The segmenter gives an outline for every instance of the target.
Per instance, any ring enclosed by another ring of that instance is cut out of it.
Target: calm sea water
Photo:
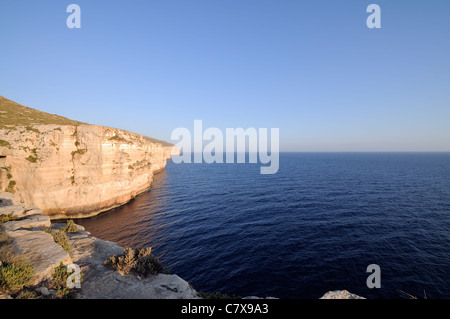
[[[95,236],[121,245],[139,247],[152,246],[153,250],[172,271],[192,284],[195,289],[210,292],[218,291],[244,296],[253,295],[286,298],[318,298],[328,291],[342,289],[370,298],[401,298],[405,296],[401,291],[420,297],[437,298],[450,298],[450,153],[281,153],[279,173],[272,175],[259,175],[259,164],[176,164],[169,162],[165,171],[157,175],[150,191],[141,195],[126,205],[89,219],[77,221]],[[371,264],[378,264],[381,269],[381,289],[368,289],[366,267]]]

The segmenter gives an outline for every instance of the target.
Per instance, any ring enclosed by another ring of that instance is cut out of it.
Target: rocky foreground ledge
[[[81,288],[77,291],[76,298],[85,299],[198,299],[202,297],[186,281],[176,275],[159,274],[148,278],[141,278],[131,275],[124,276],[112,269],[108,268],[104,265],[105,260],[114,255],[120,255],[124,254],[124,249],[113,242],[105,241],[94,237],[81,226],[77,224],[77,231],[73,233],[67,233],[70,254],[54,241],[53,237],[46,229],[59,230],[66,224],[51,223],[49,216],[44,215],[40,209],[21,203],[19,197],[9,193],[0,193],[0,217],[8,216],[12,219],[0,225],[3,231],[12,241],[15,253],[22,256],[24,260],[33,266],[34,274],[31,283],[32,289],[43,297],[51,297],[53,293],[46,283],[52,276],[56,267],[62,264],[66,266],[74,264],[80,267],[83,277]],[[333,291],[325,294],[321,299],[364,299],[345,291]],[[8,294],[2,294],[0,298],[11,298]],[[246,297],[246,299],[255,299],[259,297]]]
[[[75,298],[90,299],[192,299],[200,298],[198,294],[187,282],[176,275],[159,274],[145,279],[130,275],[124,277],[118,272],[104,266],[105,260],[114,255],[123,255],[124,249],[116,244],[93,237],[79,224],[75,233],[68,233],[70,253],[66,252],[61,246],[55,243],[51,234],[47,233],[45,229],[60,229],[65,224],[51,223],[49,216],[43,215],[40,209],[31,207],[18,201],[18,197],[8,193],[0,193],[0,215],[21,218],[17,220],[12,220],[2,224],[3,229],[7,236],[12,238],[15,251],[34,267],[34,274],[31,285],[35,291],[47,295],[51,293],[45,285],[45,281],[51,278],[55,268],[62,264],[67,265],[75,264],[80,267],[83,277],[81,287]]]

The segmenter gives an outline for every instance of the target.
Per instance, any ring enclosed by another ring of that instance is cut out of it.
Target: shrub
[[[110,266],[124,275],[129,274],[131,271],[136,265],[136,263],[135,250],[130,248],[125,248],[124,253],[124,255],[115,255],[111,257],[105,261],[105,265]]]
[[[32,163],[36,163],[38,159],[38,158],[39,157],[30,155],[25,159]]]
[[[11,146],[9,142],[4,140],[0,140],[0,146],[6,147],[10,148]]]
[[[126,248],[123,255],[115,255],[111,257],[105,261],[105,265],[113,268],[118,271],[123,275],[134,273],[146,277],[150,276],[155,275],[164,271],[164,267],[158,258],[151,254],[151,248],[138,249]]]
[[[27,286],[30,282],[34,272],[33,267],[27,263],[23,261],[22,256],[16,254],[14,250],[13,240],[8,236],[7,236],[2,227],[0,227],[0,293],[4,293],[13,294],[21,290],[25,286]]]
[[[35,132],[36,133],[40,133],[39,129],[31,127],[32,126],[26,126],[25,129],[29,131]]]
[[[75,233],[79,230],[78,229],[76,225],[73,220],[68,220],[66,224],[62,231],[66,233]]]
[[[19,218],[15,216],[12,215],[12,212],[11,214],[5,215],[1,215],[0,218],[0,224],[5,223],[9,221],[11,221],[18,220]]]
[[[67,279],[69,275],[67,271],[67,268],[62,264],[64,263],[60,263],[60,265],[54,269],[54,273],[53,273],[51,282],[49,284],[49,288],[52,289],[56,290],[56,296],[62,297],[63,296],[68,294],[69,290],[67,286]]]
[[[151,248],[149,253],[144,255],[145,256],[138,256],[138,259],[135,267],[135,271],[145,276],[155,275],[163,271],[164,269],[163,265],[162,264],[159,259],[152,254],[151,253]]]
[[[26,286],[29,285],[34,273],[33,267],[27,263],[22,261],[13,263],[3,262],[0,268],[0,290],[5,292],[12,293],[18,292]]]
[[[49,288],[55,290],[56,292],[53,297],[55,298],[62,299],[74,298],[77,291],[77,288],[69,289],[67,285],[67,280],[71,274],[67,270],[66,266],[61,262],[59,266],[55,268],[51,280],[48,284]],[[83,274],[80,274],[82,282]]]
[[[87,152],[87,149],[77,149],[76,151],[72,151],[71,155],[72,155],[73,158],[76,154],[83,155]]]
[[[113,136],[107,139],[111,141],[123,142],[128,143],[128,141],[124,138],[117,135],[115,135]]]
[[[54,241],[62,247],[66,252],[70,253],[71,249],[70,247],[68,238],[64,230],[54,230],[50,228],[47,228],[45,231],[53,236]]]
[[[9,183],[8,187],[4,190],[7,192],[12,193],[14,194],[15,192],[14,188],[16,184],[16,181],[12,180],[10,180]]]
[[[38,296],[38,294],[32,290],[28,289],[23,289],[25,290],[20,291],[18,295],[14,298],[17,299],[41,299],[42,297],[43,296]]]
[[[78,231],[78,229],[76,225],[73,221],[74,220],[69,220],[63,228],[59,230],[55,230],[48,227],[45,231],[53,236],[54,241],[62,247],[66,252],[70,253],[71,249],[69,244],[69,240],[66,234],[67,233],[74,233]]]

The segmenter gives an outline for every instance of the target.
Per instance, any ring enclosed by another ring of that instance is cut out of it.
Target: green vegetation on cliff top
[[[82,125],[88,125],[87,123],[76,121],[57,115],[48,113],[30,108],[17,103],[6,98],[0,95],[0,129],[5,129],[12,128],[16,126],[25,126],[27,130],[33,131],[39,133],[38,129],[31,127],[34,125],[46,125],[50,124],[59,125],[71,125],[75,126]],[[154,143],[159,143],[165,146],[173,146],[173,144],[146,136],[143,135],[144,138]],[[0,146],[8,146],[6,145],[1,145],[1,143],[9,143],[5,141],[1,141]]]
[[[173,146],[174,144],[164,141],[153,138],[143,135],[143,137],[147,140],[151,142],[156,143],[162,144],[162,146]]]
[[[9,128],[16,126],[25,126],[30,127],[34,125],[56,124],[57,125],[81,125],[86,123],[81,122],[68,119],[64,117],[40,111],[27,107],[5,98],[0,95],[0,129]]]

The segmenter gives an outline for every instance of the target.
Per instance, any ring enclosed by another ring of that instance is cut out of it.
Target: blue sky
[[[343,0],[339,1],[212,0],[108,1],[99,0],[9,1],[1,0],[0,5],[0,94],[25,105],[85,122],[124,129],[166,140],[176,127],[192,128],[194,119],[202,119],[204,127],[279,128],[281,151],[450,151],[450,2],[446,0],[418,1]],[[380,4],[382,12],[382,29],[369,29],[366,25],[366,7],[372,3]],[[74,2],[81,7],[81,29],[68,29],[66,7]]]

